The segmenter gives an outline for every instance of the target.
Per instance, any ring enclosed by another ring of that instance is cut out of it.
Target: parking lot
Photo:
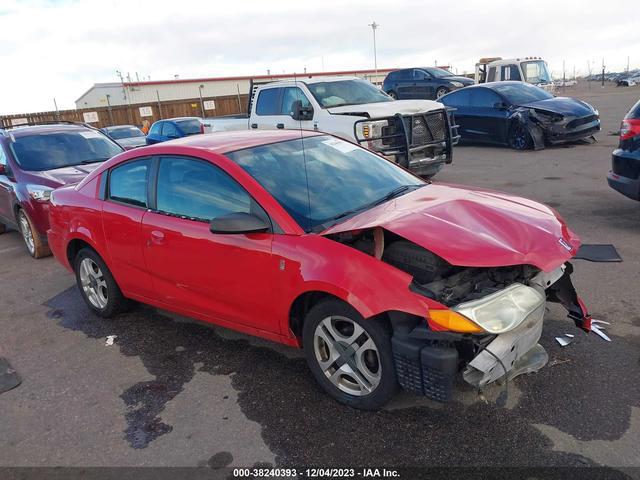
[[[613,243],[623,259],[623,263],[591,263],[576,259],[573,280],[595,318],[611,322],[607,330],[613,342],[577,330],[561,308],[552,304],[541,341],[551,359],[542,371],[510,381],[507,407],[494,403],[503,386],[497,384],[481,396],[461,381],[453,402],[443,405],[404,393],[383,411],[373,413],[354,410],[334,402],[317,387],[299,351],[221,329],[209,327],[142,306],[114,320],[102,320],[90,314],[75,286],[74,278],[51,257],[38,261],[29,258],[16,231],[0,236],[0,293],[3,309],[0,315],[0,357],[6,357],[24,380],[19,387],[0,395],[0,466],[245,466],[261,465],[384,466],[581,466],[640,467],[640,205],[610,189],[605,179],[621,118],[640,95],[640,87],[618,88],[593,84],[566,91],[598,107],[603,124],[596,143],[518,152],[505,148],[456,146],[453,163],[436,176],[436,181],[486,187],[532,198],[556,208],[585,243]],[[570,345],[562,348],[553,338],[568,332],[576,336]]]

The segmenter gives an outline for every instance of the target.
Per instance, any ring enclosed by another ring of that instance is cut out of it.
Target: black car
[[[577,99],[566,97],[556,97],[539,87],[525,82],[505,81],[476,85],[444,95],[439,101],[449,107],[455,108],[456,123],[460,126],[459,133],[463,142],[480,142],[504,144],[518,150],[534,148],[541,149],[547,144],[555,144],[573,141],[590,137],[600,129],[599,113],[592,105]]]
[[[612,158],[612,170],[608,173],[607,178],[609,186],[628,197],[635,200],[640,200],[640,100],[631,109],[624,118],[621,124],[619,146],[613,153]]]
[[[383,90],[388,94],[395,99],[437,99],[450,92],[460,88],[475,84],[473,80],[466,77],[457,76],[446,70],[434,67],[425,67],[423,68],[411,68],[394,71],[388,74],[383,83]]]

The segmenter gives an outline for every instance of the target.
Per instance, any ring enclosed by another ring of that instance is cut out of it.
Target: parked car
[[[200,117],[179,117],[161,120],[153,123],[146,137],[146,143],[150,145],[174,139],[181,138],[192,135],[202,134],[205,133],[205,125]]]
[[[541,368],[547,356],[539,345],[546,300],[563,302],[577,326],[589,331],[591,318],[571,283],[569,259],[575,255],[581,242],[554,210],[536,202],[507,194],[463,187],[432,184],[353,143],[320,132],[286,131],[221,133],[190,138],[127,152],[99,167],[74,188],[60,188],[51,195],[49,242],[57,260],[74,273],[85,304],[98,316],[109,317],[127,309],[130,299],[303,349],[311,371],[322,387],[335,399],[357,408],[376,409],[392,397],[398,386],[441,401],[449,399],[458,373],[478,389],[512,371]]]
[[[638,101],[625,116],[621,125],[620,132],[619,147],[614,150],[612,157],[612,170],[608,173],[607,180],[610,187],[630,198],[636,200],[640,200],[640,101]]]
[[[490,57],[488,58],[482,58],[476,63],[475,78],[475,83],[479,84],[500,81],[523,81],[537,86],[551,93],[555,91],[556,86],[552,80],[547,63],[540,57],[527,57],[507,59],[503,59],[500,57]]]
[[[68,122],[48,124],[23,126],[0,130],[0,234],[8,227],[12,227],[21,233],[28,251],[32,257],[39,258],[50,254],[46,234],[49,225],[48,218],[49,202],[51,191],[60,186],[78,182],[94,169],[102,162],[123,151],[122,147],[98,130],[85,125]]]
[[[556,144],[584,139],[591,136],[600,130],[599,112],[591,105],[578,99],[566,97],[556,97],[542,89],[526,82],[495,82],[472,86],[449,94],[439,99],[443,104],[456,109],[455,113],[462,141],[504,144],[518,150],[534,148],[541,149],[547,144]]]
[[[452,147],[457,141],[454,121],[442,104],[427,100],[409,100],[395,101],[368,81],[356,77],[342,76],[340,77],[304,78],[299,80],[273,82],[250,88],[249,116],[206,119],[212,126],[213,131],[291,129],[303,129],[323,131],[360,144],[371,150],[386,156],[421,176],[431,177],[452,160]]]
[[[475,83],[472,79],[461,76],[457,76],[447,70],[435,67],[421,67],[397,70],[389,73],[383,81],[383,90],[394,99],[438,99],[447,93],[460,88],[471,85]]]
[[[132,125],[117,125],[119,126],[114,126],[102,128],[101,131],[119,144],[126,150],[146,145],[146,137],[140,128]]]

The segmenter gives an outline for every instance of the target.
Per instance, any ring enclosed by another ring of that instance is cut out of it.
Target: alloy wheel
[[[90,258],[83,258],[80,264],[79,271],[81,285],[86,297],[93,306],[99,309],[104,309],[107,305],[109,299],[108,294],[108,287],[102,271],[98,265]]]
[[[29,252],[32,256],[35,255],[35,243],[31,226],[27,217],[24,212],[20,211],[19,216],[19,220],[20,230],[22,234],[24,240]]]
[[[512,147],[517,150],[522,150],[526,149],[528,142],[527,133],[524,128],[520,126],[515,126],[512,136]]]
[[[351,319],[340,316],[331,316],[323,319],[315,328],[313,345],[315,356],[319,366],[327,378],[341,391],[354,396],[362,396],[371,394],[380,383],[382,376],[382,367],[378,350],[371,336],[359,325]]]
[[[443,89],[438,89],[436,92],[436,98],[438,99],[445,95],[447,92],[448,94],[447,90],[442,88]]]

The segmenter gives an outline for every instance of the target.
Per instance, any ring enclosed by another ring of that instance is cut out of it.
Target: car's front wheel
[[[340,402],[355,408],[370,410],[378,409],[391,399],[397,390],[398,386],[391,346],[389,325],[381,318],[364,319],[354,308],[336,299],[328,299],[314,306],[306,316],[303,332],[303,341],[306,360],[315,378],[328,394]]]
[[[448,93],[448,89],[445,87],[441,87],[436,90],[436,99],[438,99]]]
[[[90,248],[83,248],[77,253],[74,264],[77,284],[87,305],[100,317],[109,318],[127,310],[130,305],[130,301],[125,298],[107,266],[102,259],[95,251]]]
[[[531,136],[527,130],[524,126],[520,124],[515,124],[511,129],[509,135],[509,146],[514,149],[519,150],[526,150],[531,148],[533,143]]]
[[[388,95],[395,100],[399,99],[398,98],[397,94],[395,93],[397,92],[391,91],[387,93],[389,94]]]
[[[18,212],[17,217],[19,229],[29,253],[32,257],[38,259],[52,254],[49,248],[44,242],[37,231],[33,222],[27,213],[22,208]]]

